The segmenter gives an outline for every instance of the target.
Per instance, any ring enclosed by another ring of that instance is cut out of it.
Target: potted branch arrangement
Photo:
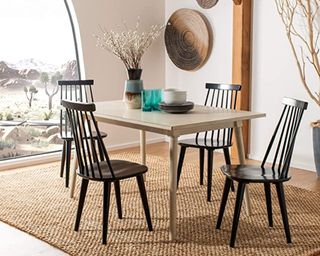
[[[303,88],[304,88],[311,99],[320,107],[320,88],[318,84],[316,90],[312,89],[313,87],[310,77],[314,76],[320,80],[320,42],[319,44],[320,36],[320,4],[319,0],[275,0],[278,12],[286,29],[286,34],[295,58]],[[311,123],[313,130],[313,142],[314,156],[318,178],[320,175],[320,120],[316,121]]]
[[[128,29],[125,21],[122,23],[125,30],[121,32],[108,31],[100,26],[100,35],[96,35],[97,41],[97,46],[112,53],[121,60],[127,69],[128,79],[125,83],[124,96],[124,101],[127,107],[131,109],[137,109],[141,108],[141,92],[143,89],[143,82],[141,79],[142,70],[141,65],[141,60],[143,55],[153,42],[159,37],[164,26],[154,25],[151,26],[149,32],[143,32],[139,31],[140,24],[140,20],[138,16],[138,20],[134,29]]]

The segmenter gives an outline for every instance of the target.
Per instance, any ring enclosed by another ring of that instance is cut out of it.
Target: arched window
[[[78,51],[75,35],[75,27],[67,0],[0,0],[1,11],[0,20],[0,31],[1,35],[0,46],[0,160],[4,160],[23,156],[27,156],[61,150],[62,146],[59,136],[59,97],[57,80],[64,79],[79,79],[80,75]]]

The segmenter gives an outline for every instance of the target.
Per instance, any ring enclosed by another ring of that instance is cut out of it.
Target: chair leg
[[[232,180],[231,185],[231,191],[234,192],[235,192],[234,182]]]
[[[75,226],[74,230],[77,231],[79,230],[79,226],[83,209],[84,204],[89,180],[85,179],[82,179],[81,189],[80,194],[77,213],[76,219]]]
[[[143,175],[140,175],[136,176],[136,177],[139,188],[140,194],[142,201],[145,214],[146,220],[147,220],[148,230],[151,231],[153,230],[150,214],[149,208],[146,191],[144,182]]]
[[[210,202],[211,200],[212,183],[212,179],[213,173],[212,175],[213,165],[213,150],[210,150],[209,148],[208,153],[208,167],[207,165],[208,170],[208,174],[207,189],[207,201]]]
[[[216,225],[216,229],[220,229],[224,213],[226,204],[227,204],[227,201],[230,189],[232,182],[232,180],[228,178],[226,178],[225,185],[224,184],[224,189],[221,202],[220,207],[219,213]]]
[[[180,150],[180,154],[178,163],[177,174],[177,189],[178,187],[180,178],[182,170],[184,158],[185,156],[186,148],[185,146],[181,146]]]
[[[108,222],[109,215],[110,197],[111,184],[108,182],[104,182],[103,195],[103,213],[102,238],[102,244],[106,244],[107,240]]]
[[[288,219],[286,206],[285,197],[283,185],[283,183],[276,183],[275,186],[276,184],[277,193],[280,207],[282,216],[283,224],[284,225],[287,242],[287,243],[291,243],[291,236],[290,232],[289,223]]]
[[[66,142],[64,139],[63,143],[62,156],[61,161],[60,176],[61,177],[63,177],[64,169],[65,165],[66,149]]]
[[[226,164],[229,165],[231,165],[231,160],[229,152],[229,149],[227,148],[223,148],[224,155]]]
[[[69,181],[70,171],[71,155],[71,151],[72,141],[67,141],[66,148],[66,181],[65,186],[68,187],[69,187]]]
[[[118,218],[121,219],[122,219],[122,209],[121,200],[120,187],[120,183],[118,180],[114,182],[115,191],[116,199],[118,214]]]
[[[224,155],[225,159],[226,165],[231,165],[231,160],[229,150],[228,148],[223,148]],[[232,179],[231,188],[232,192],[235,192],[234,183]]]
[[[273,223],[272,210],[272,203],[271,192],[270,183],[265,183],[264,186],[265,192],[266,204],[267,208],[268,218],[269,227],[273,227]]]
[[[234,212],[233,222],[231,236],[230,243],[230,247],[234,247],[236,238],[237,230],[239,222],[240,215],[243,198],[246,184],[242,182],[239,182],[237,192],[236,202]]]
[[[199,155],[200,171],[200,185],[203,185],[204,183],[204,164],[205,150],[204,148],[200,148],[199,151]]]

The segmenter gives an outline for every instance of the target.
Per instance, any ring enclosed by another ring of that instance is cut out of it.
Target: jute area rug
[[[206,187],[198,184],[199,177],[198,164],[185,164],[177,196],[178,205],[177,234],[177,241],[171,242],[168,235],[169,212],[168,207],[168,160],[148,155],[146,164],[150,167],[146,185],[154,228],[154,232],[148,232],[136,181],[132,179],[121,183],[124,218],[120,221],[117,217],[114,194],[111,199],[110,218],[107,245],[101,245],[102,205],[102,183],[90,182],[79,232],[73,231],[78,199],[79,183],[77,185],[77,195],[75,199],[69,199],[69,189],[64,188],[64,182],[59,176],[59,165],[54,165],[48,168],[20,171],[0,176],[0,219],[5,222],[37,237],[72,255],[208,255],[320,255],[320,194],[289,186],[285,187],[290,225],[292,234],[293,244],[286,244],[276,193],[272,190],[274,213],[274,228],[268,228],[263,186],[257,185],[250,186],[253,209],[253,216],[247,217],[244,210],[241,215],[236,246],[233,250],[228,247],[229,242],[235,194],[231,193],[221,231],[214,230],[224,181],[224,177],[219,171],[215,171],[213,186],[213,199],[211,203],[206,202]],[[139,155],[130,152],[118,155],[112,155],[112,158],[128,159],[139,162]]]

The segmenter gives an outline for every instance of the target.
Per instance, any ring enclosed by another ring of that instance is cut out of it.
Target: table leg
[[[240,163],[240,164],[244,164],[246,163],[245,156],[245,152],[243,140],[242,127],[242,121],[237,121],[235,127],[235,132],[236,142],[238,151],[238,155]],[[252,210],[250,198],[249,193],[249,186],[246,186],[244,197],[246,205],[247,214],[250,215],[252,214]]]
[[[141,163],[142,165],[146,165],[146,132],[142,130],[140,130],[140,147]],[[147,175],[146,177],[146,173],[143,174],[144,181],[146,181]]]
[[[176,222],[177,212],[176,201],[177,179],[177,160],[178,142],[178,138],[176,137],[171,137],[170,135],[169,146],[170,157],[169,176],[169,205],[170,215],[169,232],[170,240],[175,240],[176,236]]]
[[[76,183],[77,174],[76,171],[78,167],[78,163],[76,154],[74,151],[74,155],[72,164],[71,173],[72,171],[71,176],[72,178],[70,190],[70,198],[73,198],[74,196],[75,187]]]
[[[144,166],[146,163],[146,132],[142,130],[140,130],[140,152],[141,158],[141,162]]]

